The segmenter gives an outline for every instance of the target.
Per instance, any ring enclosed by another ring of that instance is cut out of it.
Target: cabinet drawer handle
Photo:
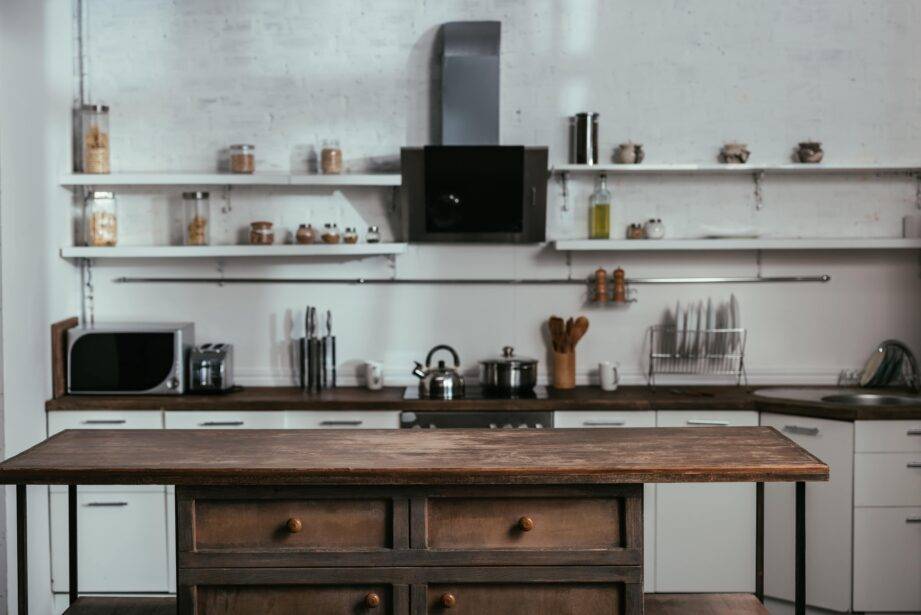
[[[457,603],[456,597],[450,593],[446,593],[441,596],[440,600],[441,604],[445,608],[453,608]]]
[[[365,605],[369,608],[375,608],[379,606],[381,602],[379,595],[373,592],[369,592],[365,597],[364,601]]]
[[[84,505],[87,507],[127,507],[129,502],[121,501],[113,501],[109,502],[103,501],[96,501],[94,502],[89,502]]]
[[[298,533],[302,531],[303,527],[302,521],[298,518],[292,517],[287,520],[286,525],[287,530],[291,533],[294,534]]]
[[[688,425],[698,425],[721,426],[729,426],[731,421],[723,420],[699,419],[690,419],[686,421]]]
[[[324,420],[320,422],[320,426],[359,426],[363,424],[363,420]]]
[[[921,523],[921,516],[914,516],[906,518],[906,523]]]
[[[209,427],[222,426],[243,426],[245,423],[241,420],[236,420],[234,421],[207,421],[199,423],[199,426]]]
[[[91,419],[82,421],[82,424],[91,425],[118,425],[127,423],[125,419]]]
[[[921,428],[912,428],[907,430],[907,432],[906,432],[908,436],[921,436]]]
[[[912,461],[907,463],[907,467],[910,468],[921,468],[921,461]]]
[[[518,521],[518,528],[522,531],[527,532],[532,530],[536,526],[532,518],[526,516],[522,516]]]
[[[601,421],[584,421],[583,426],[593,427],[606,426],[624,426],[626,423],[626,421],[622,419],[615,419],[617,420]]]
[[[783,431],[790,433],[797,434],[806,435],[810,435],[814,436],[819,434],[819,428],[815,427],[807,427],[796,425],[784,425]]]

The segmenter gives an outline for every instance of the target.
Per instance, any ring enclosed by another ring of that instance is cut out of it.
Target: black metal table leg
[[[764,483],[759,481],[756,485],[756,533],[755,556],[755,594],[757,599],[764,604]]]
[[[69,593],[69,601],[71,605],[76,602],[78,595],[77,534],[77,485],[68,485],[68,534],[69,538],[68,551]]]
[[[16,484],[16,524],[17,566],[18,596],[18,615],[28,615],[28,568],[27,545],[27,501],[26,484]]]
[[[806,519],[805,482],[796,482],[795,493],[795,602],[795,615],[806,615],[806,571],[805,548],[805,531]]]

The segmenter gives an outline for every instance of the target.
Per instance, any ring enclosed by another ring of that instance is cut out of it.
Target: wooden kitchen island
[[[323,431],[304,430],[160,431],[109,430],[65,431],[0,464],[0,483],[17,485],[20,615],[27,613],[26,484],[69,484],[71,614],[163,614],[227,615],[352,614],[424,615],[441,613],[521,615],[596,614],[766,614],[755,595],[643,595],[643,482],[797,482],[797,603],[804,609],[804,482],[828,479],[827,466],[770,427],[529,430],[401,430]],[[177,599],[78,597],[76,485],[168,484],[176,486]],[[763,544],[763,523],[759,523],[759,545]]]

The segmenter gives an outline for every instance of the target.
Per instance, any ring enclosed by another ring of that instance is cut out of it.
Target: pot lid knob
[[[502,354],[504,358],[512,358],[514,355],[514,348],[511,346],[504,346],[502,350]]]

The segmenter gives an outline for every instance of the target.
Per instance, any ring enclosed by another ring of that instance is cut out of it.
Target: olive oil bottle
[[[601,174],[599,178],[599,184],[593,193],[590,198],[590,224],[589,235],[590,239],[610,239],[612,193],[607,189],[606,180],[606,174]]]

